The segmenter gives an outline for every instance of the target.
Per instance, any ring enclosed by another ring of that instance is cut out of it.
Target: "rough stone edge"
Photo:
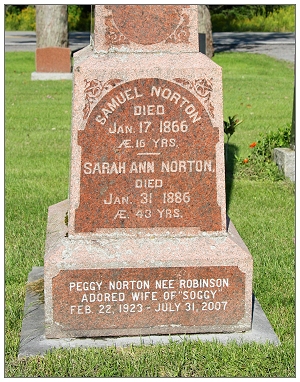
[[[295,151],[289,148],[274,148],[274,161],[278,167],[280,171],[284,173],[285,177],[289,178],[291,181],[295,182]]]
[[[111,346],[122,347],[134,345],[167,344],[171,341],[180,342],[184,340],[216,341],[224,344],[233,341],[239,344],[254,342],[261,344],[269,343],[278,346],[280,342],[258,301],[254,296],[253,301],[253,317],[252,330],[242,333],[226,333],[178,335],[158,335],[119,337],[80,338],[50,339],[45,339],[44,308],[44,304],[40,302],[37,294],[27,291],[25,299],[24,316],[20,339],[19,358],[45,354],[55,348],[98,347],[107,347]],[[28,283],[43,278],[44,272],[44,267],[33,267],[28,277]]]
[[[36,72],[32,72],[31,75],[31,80],[73,80],[73,73],[54,73]]]
[[[155,261],[159,267],[167,265],[169,267],[186,266],[187,257],[179,257],[174,252],[178,252],[178,246],[172,244],[173,254],[162,262],[157,256],[163,248],[154,248],[159,239],[154,241],[153,238],[142,238],[143,244],[152,247],[152,252],[139,257],[138,264],[136,256],[128,260],[126,248],[132,248],[141,238],[128,238],[132,242],[125,248],[122,238],[118,238],[119,243],[118,247],[122,248],[121,252],[113,256],[114,260],[111,264],[111,253],[115,253],[116,239],[112,241],[104,238],[107,251],[100,256],[96,256],[92,264],[86,259],[91,257],[86,254],[86,250],[97,250],[97,246],[89,241],[71,239],[72,243],[66,237],[67,227],[64,221],[65,213],[68,209],[68,199],[49,207],[45,255],[44,262],[45,270],[44,274],[45,302],[45,335],[48,339],[53,338],[83,338],[106,337],[163,335],[180,334],[178,333],[192,334],[224,332],[244,332],[251,329],[252,303],[252,282],[253,260],[248,250],[229,218],[227,222],[230,239],[222,236],[218,245],[219,237],[214,238],[218,241],[214,243],[218,248],[225,240],[232,249],[239,247],[238,253],[232,253],[231,261],[226,264],[238,266],[239,270],[246,274],[245,293],[245,315],[234,325],[197,327],[199,326],[183,327],[179,331],[174,328],[141,328],[137,331],[131,328],[114,330],[109,329],[85,330],[78,331],[68,330],[60,330],[60,326],[55,323],[53,312],[52,280],[63,269],[123,268],[142,268],[148,265],[151,269]],[[224,253],[227,259],[228,247],[219,250],[219,254],[207,252],[211,256],[204,255],[202,266],[218,265],[223,267]],[[199,256],[194,257],[190,252],[188,266],[199,266]],[[200,237],[200,243],[194,244],[200,248],[210,235]],[[134,248],[133,253],[139,253],[140,248]],[[186,238],[177,238],[177,242],[182,240],[186,242]],[[237,264],[234,254],[239,256]],[[168,243],[169,247],[174,238]],[[193,247],[193,254],[196,254]]]
[[[125,82],[147,78],[159,78],[167,81],[174,82],[174,78],[183,78],[191,82],[199,78],[213,78],[213,86],[210,101],[214,108],[214,117],[210,116],[211,123],[219,132],[219,138],[216,144],[216,166],[215,170],[217,193],[217,201],[221,209],[222,228],[225,232],[226,218],[226,209],[224,159],[223,151],[224,147],[223,116],[222,70],[220,66],[206,56],[198,52],[184,52],[179,55],[174,53],[166,52],[152,54],[148,53],[114,54],[96,54],[90,46],[81,52],[77,52],[73,69],[74,76],[73,93],[73,112],[71,138],[71,159],[69,196],[70,200],[69,217],[69,238],[78,234],[75,230],[75,212],[80,204],[80,181],[81,155],[81,148],[78,144],[78,133],[84,129],[86,124],[82,111],[85,106],[85,98],[84,91],[86,79],[98,78],[104,83],[115,77]],[[101,99],[110,92],[109,88],[101,93]],[[104,231],[98,227],[97,232]],[[200,100],[205,108],[205,102]]]

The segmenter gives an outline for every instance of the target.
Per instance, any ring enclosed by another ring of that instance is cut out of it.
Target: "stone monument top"
[[[98,52],[153,52],[157,51],[164,52],[199,52],[198,41],[197,12],[197,5],[95,5],[95,40],[94,49]]]

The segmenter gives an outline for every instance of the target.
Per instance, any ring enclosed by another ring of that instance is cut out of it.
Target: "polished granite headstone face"
[[[80,202],[75,214],[75,232],[96,232],[103,228],[198,227],[203,231],[222,231],[221,208],[217,199],[216,146],[219,139],[219,130],[213,126],[208,113],[198,98],[183,86],[179,78],[169,81],[158,78],[143,78],[120,83],[99,100],[86,120],[85,129],[78,132],[78,144],[81,148]],[[102,88],[95,81],[93,89],[98,85],[98,92]]]
[[[201,319],[201,326],[211,326],[214,321],[219,327],[236,324],[243,318],[244,312],[245,274],[236,267],[213,267],[203,267],[200,272],[198,267],[150,268],[136,268],[92,270],[62,270],[53,280],[53,294],[57,296],[54,302],[54,314],[58,323],[67,329],[78,330],[92,329],[111,330],[112,326],[112,315],[116,332],[123,336],[129,330],[135,334],[141,328],[147,328],[149,333],[159,331],[167,322],[172,332],[182,326],[193,326],[197,328]],[[63,288],[63,296],[59,295]]]
[[[251,326],[252,296],[252,258],[232,224],[226,220],[224,169],[222,74],[221,68],[204,55],[198,52],[197,6],[179,5],[128,5],[110,6],[101,5],[95,9],[95,44],[75,53],[74,70],[71,170],[69,199],[49,208],[45,263],[45,297],[46,337],[51,338],[179,333],[227,332],[250,330]],[[68,226],[63,223],[67,214]]]

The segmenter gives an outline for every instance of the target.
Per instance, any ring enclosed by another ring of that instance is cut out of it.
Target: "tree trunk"
[[[54,47],[68,47],[68,16],[67,5],[36,5],[36,28],[37,48]]]
[[[206,55],[210,58],[212,58],[214,54],[213,42],[212,31],[212,27],[210,13],[206,5],[198,5],[198,32],[206,35]]]

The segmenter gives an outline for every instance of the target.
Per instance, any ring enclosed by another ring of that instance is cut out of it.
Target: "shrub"
[[[209,5],[213,32],[240,31],[283,32],[295,32],[295,5],[265,5],[215,6]],[[35,31],[35,7],[31,5],[27,6],[15,5],[6,5],[5,20],[5,30],[14,30]],[[68,5],[68,18],[70,31],[91,31],[91,5]]]
[[[6,7],[5,18],[5,30],[10,31],[35,31],[36,23],[36,13],[35,6],[16,6],[10,5]],[[91,27],[90,14],[90,6],[68,5],[68,25],[69,31],[90,31]]]
[[[236,29],[240,31],[245,31],[278,32],[288,32],[295,31],[295,6],[288,6],[290,7],[281,8],[275,11],[268,16],[264,15],[258,15],[251,19],[235,20]]]
[[[237,176],[244,177],[248,177],[251,179],[257,179],[259,178],[264,179],[279,180],[284,179],[284,175],[279,171],[277,166],[273,160],[273,154],[274,148],[281,147],[290,147],[291,131],[291,124],[287,124],[285,128],[280,128],[276,131],[263,134],[260,134],[260,139],[256,142],[251,143],[249,146],[252,151],[245,159],[237,158]]]
[[[289,147],[290,143],[291,133],[291,124],[287,124],[286,128],[280,128],[275,132],[270,132],[266,134],[260,134],[261,138],[254,147],[254,149],[251,155],[254,156],[260,156],[264,158],[264,161],[269,161],[273,159],[273,152],[274,148],[279,147]]]
[[[68,25],[69,31],[83,31],[90,32],[91,30],[91,6],[83,5],[77,6],[79,5],[68,5]]]
[[[36,11],[34,6],[28,6],[28,7],[22,10],[20,16],[20,22],[19,26],[20,30],[29,31],[34,31],[36,26]]]
[[[295,5],[286,5],[284,6],[267,6],[232,6],[218,12],[211,10],[211,19],[213,32],[227,32],[231,31],[244,32],[248,31],[259,32],[295,32]]]
[[[36,22],[36,14],[35,7],[33,6],[29,6],[20,10],[16,7],[12,7],[8,8],[6,12],[5,23],[5,29],[8,30],[34,31],[35,30]]]
[[[79,6],[75,5],[68,5],[68,24],[69,30],[76,30],[77,28],[77,24],[79,23],[81,16],[81,10]]]

